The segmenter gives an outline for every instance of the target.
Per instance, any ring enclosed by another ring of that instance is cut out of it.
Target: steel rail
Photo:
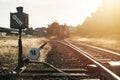
[[[24,73],[26,72],[29,73],[57,73],[59,71],[52,69],[44,69],[40,70],[25,70]],[[64,68],[66,69],[59,69],[62,70],[63,72],[70,73],[85,73],[89,71],[85,69],[68,69]]]
[[[109,76],[105,76],[108,78],[114,80],[120,80],[120,77],[114,73],[106,67],[97,61],[96,62],[96,58],[95,60],[94,57],[90,55],[88,55],[90,54],[81,49],[72,44],[67,41],[65,44],[65,42],[57,41],[60,42],[62,44],[63,44],[71,48],[80,53],[87,58],[97,65],[100,69],[104,71],[104,73],[107,73],[105,74]]]
[[[87,77],[90,77],[92,75],[82,74],[76,73],[78,74],[73,73],[67,74],[66,75],[61,73],[50,73],[38,74],[34,74],[36,73],[32,74],[34,75],[28,74],[23,73],[21,76],[22,77],[37,77],[35,78],[40,77],[42,78],[43,76],[44,78],[53,77],[53,78],[56,77],[60,77],[58,78],[65,77],[70,77],[68,78],[75,77],[80,77],[82,79],[83,77],[83,79]]]
[[[63,75],[67,75],[69,74],[61,70],[50,64],[45,62],[41,62],[33,61],[29,61],[29,63],[33,63],[42,64],[46,65],[59,72],[65,74]]]

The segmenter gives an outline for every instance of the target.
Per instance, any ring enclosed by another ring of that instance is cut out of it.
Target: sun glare
[[[94,13],[97,9],[98,8],[101,1],[102,0],[66,0],[62,1],[60,0],[56,0],[59,2],[57,2],[53,0],[53,2],[48,3],[50,2],[45,3],[45,2],[46,1],[40,2],[45,4],[40,4],[43,5],[44,5],[44,9],[40,10],[39,13],[44,16],[43,21],[45,20],[46,22],[50,23],[54,21],[56,21],[60,23],[61,24],[67,24],[73,26],[77,26],[75,25],[81,24],[83,23],[85,19],[91,15],[91,13]],[[38,8],[36,8],[36,11],[38,11]],[[37,3],[36,3],[37,5],[39,4]],[[48,18],[47,20],[45,19]],[[37,15],[36,17],[38,17]]]
[[[99,5],[101,1],[102,0],[41,0],[37,1],[29,0],[19,1],[13,0],[13,2],[10,1],[12,0],[0,0],[1,8],[2,11],[0,12],[4,13],[0,15],[7,15],[8,17],[4,16],[3,16],[5,20],[3,21],[3,19],[0,21],[2,21],[4,22],[0,25],[3,26],[9,26],[9,14],[10,12],[14,12],[17,10],[13,9],[17,6],[23,6],[24,8],[24,12],[28,13],[29,15],[29,26],[38,27],[47,27],[48,25],[49,24],[55,21],[59,22],[61,24],[65,24],[73,26],[75,26],[83,23],[85,19],[91,15],[91,13],[95,12],[99,6]],[[8,5],[6,7],[1,5],[5,4],[6,2]],[[8,11],[7,13],[5,12]],[[8,23],[6,23],[7,21]]]
[[[91,16],[91,13],[93,13],[97,10],[98,6],[99,8],[100,0],[85,0],[81,1],[84,3],[80,3],[79,0],[76,2],[77,3],[73,2],[72,1],[69,3],[74,5],[72,6],[68,6],[70,7],[67,11],[71,13],[70,14],[64,15],[63,19],[59,19],[57,20],[61,23],[67,22],[66,23],[71,25],[74,26],[79,25],[77,24],[82,24],[87,17]],[[66,10],[64,10],[63,13],[66,12]],[[72,4],[74,3],[76,4]]]

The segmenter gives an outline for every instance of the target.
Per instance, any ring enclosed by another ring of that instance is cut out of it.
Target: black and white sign
[[[19,29],[19,28],[23,29],[28,28],[28,14],[24,13],[10,13],[10,28]]]
[[[28,58],[33,60],[37,60],[39,58],[40,54],[39,49],[35,48],[31,48],[30,50],[29,48],[28,54]]]
[[[18,15],[12,15],[13,20],[15,20],[21,27],[23,24],[23,22],[16,16]]]

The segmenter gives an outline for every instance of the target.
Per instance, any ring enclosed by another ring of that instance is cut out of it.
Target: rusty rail
[[[78,52],[82,55],[89,59],[91,61],[98,66],[101,71],[100,73],[106,77],[107,79],[114,80],[120,80],[120,77],[113,72],[102,64],[97,61],[96,62],[96,58],[95,60],[94,57],[90,55],[88,55],[90,54],[85,51],[81,49],[67,41],[63,42],[64,41],[58,41],[59,43],[64,44],[64,45],[69,47],[74,50]]]

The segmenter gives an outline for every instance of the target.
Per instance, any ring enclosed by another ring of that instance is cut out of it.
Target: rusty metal
[[[116,80],[120,80],[120,77],[113,72],[102,64],[100,63],[95,59],[94,58],[93,56],[89,55],[90,54],[85,51],[79,48],[67,41],[63,42],[59,41],[57,41],[65,45],[78,52],[84,56],[98,66],[101,71],[100,74],[104,76],[108,79]]]

